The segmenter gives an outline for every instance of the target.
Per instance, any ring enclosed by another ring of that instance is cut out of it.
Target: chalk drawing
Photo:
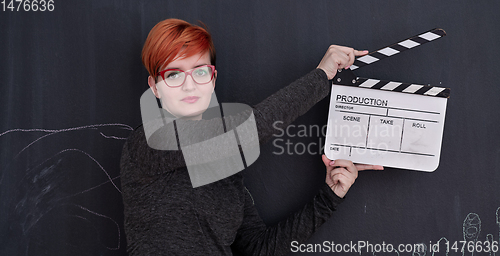
[[[486,241],[488,241],[490,245],[492,244],[493,240],[494,239],[492,234],[487,234],[486,239]],[[495,254],[495,253],[491,251],[490,250],[488,254],[491,256],[494,256]]]
[[[441,237],[437,242],[437,244],[440,246],[437,248],[431,248],[432,250],[432,256],[436,256],[443,255],[447,256],[448,255],[448,251],[446,249],[446,243],[449,243],[448,239],[445,237]],[[440,251],[435,251],[438,250]]]
[[[419,245],[418,243],[417,250],[416,248],[412,254],[412,256],[425,256],[428,249],[427,250],[427,245],[424,243],[420,243]],[[420,249],[423,247],[423,250]]]
[[[470,241],[477,242],[481,229],[481,221],[479,217],[480,216],[475,213],[469,213],[466,217],[463,223],[463,238],[468,244],[469,242]],[[469,250],[464,250],[461,255],[474,255],[474,251],[470,252],[467,251]]]
[[[96,197],[106,197],[121,201],[121,191],[117,181],[120,177],[118,160],[111,173],[97,160],[114,156],[117,160],[122,151],[110,152],[96,157],[94,153],[80,148],[77,141],[73,147],[63,148],[50,138],[76,131],[76,136],[85,136],[94,132],[99,137],[104,138],[95,141],[105,144],[97,148],[106,148],[108,140],[120,149],[129,132],[134,129],[129,125],[116,123],[108,124],[97,124],[61,129],[11,129],[0,133],[0,139],[10,136],[20,136],[21,140],[16,140],[16,146],[23,147],[18,151],[8,152],[14,154],[11,160],[2,155],[2,160],[7,162],[1,163],[0,178],[0,196],[6,206],[0,217],[0,231],[9,230],[9,236],[5,235],[6,240],[3,245],[12,248],[0,248],[0,253],[15,251],[24,255],[36,255],[36,249],[31,248],[39,245],[44,238],[34,237],[40,233],[39,227],[36,235],[31,231],[39,226],[40,221],[53,215],[60,219],[61,223],[80,223],[86,232],[93,230],[98,244],[107,250],[116,251],[121,249],[121,221],[117,221],[102,209],[98,210],[92,203]],[[61,241],[61,246],[78,247],[67,241]],[[30,150],[36,145],[43,150],[43,154],[36,154],[37,150]],[[62,230],[71,229],[77,227],[62,227]],[[23,162],[26,157],[32,165]],[[51,226],[50,221],[41,226]],[[112,190],[118,192],[113,195]],[[55,153],[49,153],[55,149]]]
[[[128,130],[132,131],[134,129],[130,126],[125,124],[109,123],[111,124],[98,124],[76,127],[56,130],[42,129],[37,128],[33,129],[12,129],[4,132],[0,134],[0,137],[10,133],[17,132],[43,132],[48,134],[42,136],[30,143],[20,151],[17,155],[18,155],[38,141],[45,138],[45,137],[60,133],[79,130],[90,129],[96,129],[100,127],[113,126],[117,126],[122,128]],[[122,137],[108,136],[104,135],[101,131],[101,135],[106,138],[110,138],[124,140],[127,138]]]

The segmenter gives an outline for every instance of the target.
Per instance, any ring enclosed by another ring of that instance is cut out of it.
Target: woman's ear
[[[217,71],[216,69],[214,73],[213,84],[213,85],[215,89],[215,84],[217,77]]]
[[[156,82],[154,78],[150,76],[148,78],[148,84],[151,89],[156,97],[159,98],[161,98],[160,94],[159,94],[156,86]]]

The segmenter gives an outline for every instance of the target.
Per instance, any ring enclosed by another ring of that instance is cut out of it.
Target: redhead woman
[[[149,147],[145,129],[142,125],[133,132],[124,145],[121,162],[121,173],[125,220],[125,228],[129,255],[232,255],[236,253],[243,255],[284,255],[290,252],[291,241],[304,242],[331,216],[357,177],[360,170],[383,168],[379,166],[354,164],[350,161],[339,159],[332,161],[323,156],[322,160],[326,167],[324,186],[319,188],[316,197],[299,210],[274,226],[266,226],[258,214],[251,195],[244,185],[242,174],[238,173],[203,186],[193,187],[182,150],[162,150]],[[215,49],[210,34],[203,28],[178,19],[168,19],[158,23],[150,32],[143,48],[142,60],[149,73],[148,83],[151,90],[161,103],[162,110],[173,118],[196,125],[211,122],[204,114],[211,103],[217,77]],[[289,124],[329,94],[330,82],[338,70],[350,67],[356,57],[368,53],[347,47],[331,45],[317,67],[296,81],[280,90],[252,108],[260,145],[272,138],[273,122],[281,120],[285,126]]]

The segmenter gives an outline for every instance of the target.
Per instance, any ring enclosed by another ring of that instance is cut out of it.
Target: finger
[[[349,54],[350,58],[348,66],[345,69],[351,68],[349,67],[352,66],[357,56],[363,56],[369,53],[367,50],[359,51],[354,49],[350,49],[352,50],[352,54]]]
[[[336,173],[331,176],[331,177],[334,182],[334,184],[336,184],[340,183],[345,189],[345,187],[349,188],[354,182],[356,180],[345,174],[348,172],[342,172],[340,173]]]
[[[353,182],[351,182],[349,178],[342,174],[337,174],[333,176],[332,177],[332,178],[334,186],[340,187],[343,193],[341,194],[345,195],[345,194],[349,189],[352,186]]]
[[[335,175],[341,174],[353,182],[357,177],[357,172],[355,173],[349,172],[346,168],[342,167],[341,167],[333,169],[330,173],[331,178],[332,177]]]
[[[376,165],[362,164],[355,164],[355,165],[358,170],[358,171],[369,170],[384,170],[384,167],[380,165]]]
[[[337,52],[335,60],[336,60],[337,68],[338,69],[342,69],[349,65],[350,61],[351,61],[351,57],[347,53],[340,51],[341,52]]]
[[[355,59],[354,49],[350,49],[352,50],[347,54],[349,58],[347,65],[346,63],[345,69],[347,69],[354,63]]]
[[[356,166],[354,165],[352,161],[347,160],[343,159],[338,159],[334,161],[332,162],[334,163],[330,163],[330,166],[342,167],[346,168],[349,172],[357,172]]]
[[[349,69],[353,64],[357,56],[363,56],[369,53],[367,50],[361,51],[356,50],[352,49],[352,54],[349,54],[350,58],[349,63],[345,68],[345,69]]]
[[[356,50],[350,47],[342,46],[333,45],[337,48],[343,51],[347,54],[348,53],[353,52],[355,56],[360,56],[368,54],[370,52],[367,50]]]
[[[362,56],[367,54],[370,52],[367,50],[358,51],[360,50],[354,50],[354,55],[357,56]]]
[[[329,167],[330,166],[330,162],[332,162],[332,160],[328,159],[324,153],[322,156],[322,160],[326,167]]]
[[[352,64],[354,61],[356,56],[360,56],[365,55],[369,52],[367,50],[359,51],[349,47],[342,46],[338,46],[337,48],[349,56],[349,62],[348,66],[352,65]]]

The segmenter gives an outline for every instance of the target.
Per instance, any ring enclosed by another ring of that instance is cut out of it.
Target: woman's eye
[[[196,71],[194,72],[196,76],[204,76],[208,74],[208,71],[205,69],[196,69],[198,70],[194,70]]]
[[[180,77],[180,72],[170,72],[172,73],[168,73],[166,77],[168,79],[176,79]]]

